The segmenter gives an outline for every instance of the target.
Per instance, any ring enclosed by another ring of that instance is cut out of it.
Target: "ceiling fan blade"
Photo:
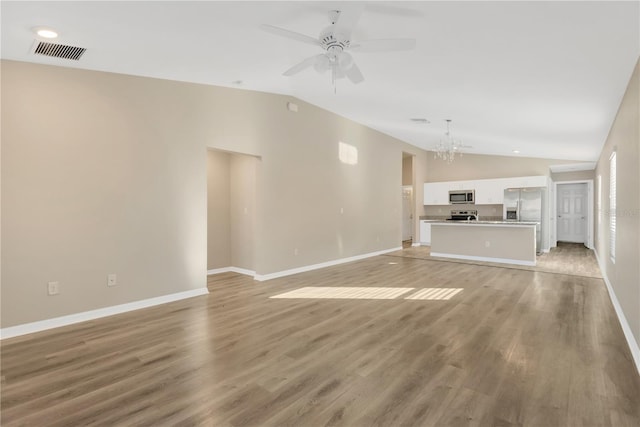
[[[325,57],[325,54],[319,54],[308,58],[290,68],[283,73],[284,76],[291,76],[300,72],[305,69],[314,65],[320,61]]]
[[[277,35],[309,44],[317,46],[320,46],[320,42],[317,39],[303,34],[266,24],[262,24],[261,29],[267,32]]]
[[[355,2],[344,2],[340,10],[340,12],[334,25],[334,34],[341,34],[345,40],[350,40],[351,35],[365,7],[365,3]]]
[[[416,39],[375,39],[373,40],[365,40],[354,43],[348,48],[351,50],[357,52],[370,52],[393,51],[405,51],[414,49],[416,45]]]

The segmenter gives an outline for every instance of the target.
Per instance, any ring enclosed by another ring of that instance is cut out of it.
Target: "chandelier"
[[[438,158],[446,161],[450,163],[454,160],[456,152],[462,157],[462,153],[460,150],[463,145],[461,141],[452,137],[450,131],[450,127],[451,119],[446,119],[447,125],[447,130],[443,139],[440,139],[439,143],[436,145],[434,153],[434,158]]]

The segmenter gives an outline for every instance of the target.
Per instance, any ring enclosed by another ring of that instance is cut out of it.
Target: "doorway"
[[[413,205],[413,190],[412,186],[402,186],[402,214],[403,218],[402,231],[402,242],[413,242],[413,225],[412,227],[413,219],[412,209]]]
[[[207,266],[208,274],[216,274],[229,271],[254,276],[255,272],[255,259],[254,250],[255,246],[258,174],[260,161],[258,157],[244,154],[212,149],[207,149]]]
[[[589,227],[592,227],[592,195],[590,195],[590,187],[588,182],[575,182],[571,183],[556,183],[556,240],[560,242],[581,243],[588,247],[591,247],[591,232]]]
[[[412,246],[415,234],[414,218],[415,206],[415,199],[413,191],[414,183],[414,176],[413,163],[414,157],[412,154],[403,152],[402,155],[402,222],[401,226],[402,234],[402,246],[407,247]]]

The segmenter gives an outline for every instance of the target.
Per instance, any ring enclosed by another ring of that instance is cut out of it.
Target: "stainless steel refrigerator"
[[[536,251],[538,254],[542,253],[543,245],[544,226],[546,225],[543,216],[545,210],[546,196],[546,188],[542,187],[536,187],[534,188],[509,188],[504,191],[504,213],[503,217],[505,221],[528,222],[536,222]]]

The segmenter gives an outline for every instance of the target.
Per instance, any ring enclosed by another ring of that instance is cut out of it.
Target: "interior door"
[[[585,243],[587,238],[586,228],[588,216],[587,209],[587,183],[579,184],[557,184],[557,240],[566,242]]]
[[[413,204],[412,201],[413,197],[412,192],[412,186],[403,186],[402,191],[402,210],[403,214],[402,235],[402,241],[412,240],[413,230],[413,217],[412,208]]]

